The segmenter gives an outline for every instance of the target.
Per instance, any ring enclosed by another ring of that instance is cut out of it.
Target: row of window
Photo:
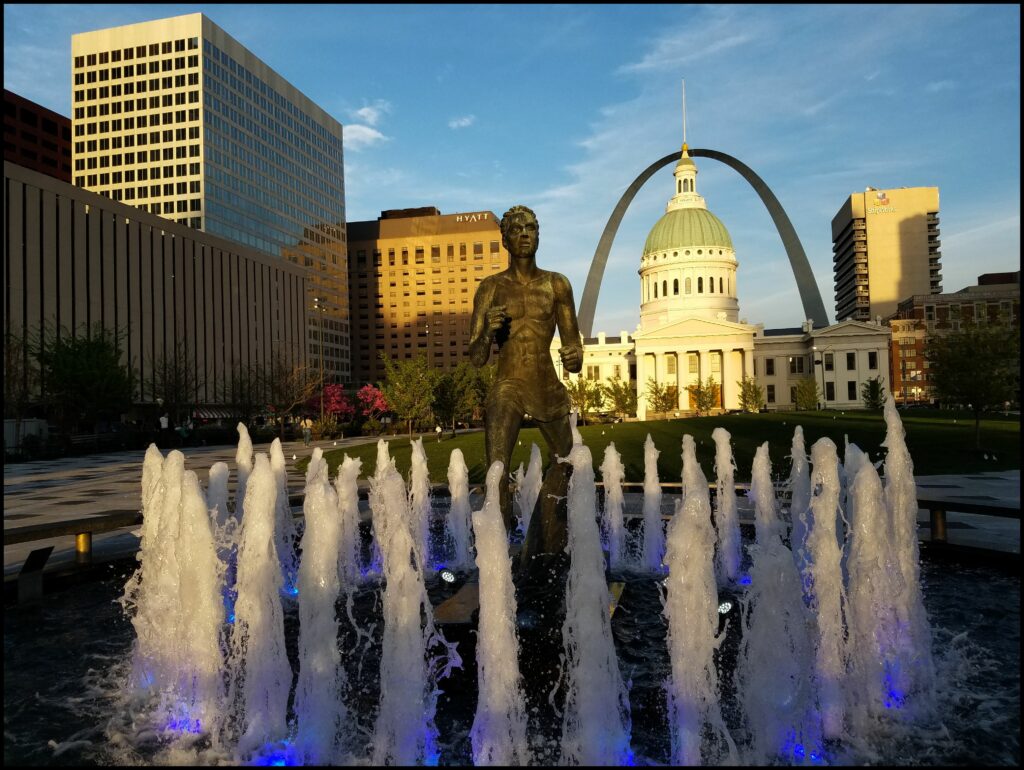
[[[149,56],[156,56],[199,49],[199,37],[191,37],[131,47],[76,56],[74,60],[74,68],[92,67],[106,64],[145,58]]]
[[[726,293],[725,288],[731,296],[732,291],[731,284],[731,278],[724,282],[722,277],[718,277],[718,294]],[[692,294],[693,283],[691,278],[684,278],[684,294]],[[703,294],[705,285],[703,277],[696,277],[697,294]],[[715,277],[708,277],[707,284],[708,294],[715,294]],[[661,280],[661,297],[669,296],[669,285],[667,280]],[[659,299],[659,284],[656,280],[651,283],[653,290],[653,297],[647,299]],[[679,279],[672,279],[672,296],[679,295]]]
[[[830,381],[825,383],[825,402],[836,402],[836,396],[835,383]],[[857,381],[847,381],[847,401],[858,401],[857,385]],[[766,403],[773,404],[777,402],[776,391],[776,387],[773,383],[766,385]],[[790,387],[789,403],[796,403],[796,387]]]
[[[807,356],[788,356],[789,373],[796,375],[810,373],[810,364]],[[835,367],[834,353],[828,352],[821,355],[821,364],[826,372],[834,371]],[[776,372],[775,357],[764,357],[765,376],[774,376]],[[855,352],[846,352],[845,357],[847,371],[853,371],[857,369]],[[868,370],[878,370],[878,351],[868,351]]]
[[[141,77],[146,75],[198,67],[198,55],[191,55],[165,59],[158,61],[151,61],[147,64],[129,65],[107,69],[93,70],[75,73],[73,77],[74,86],[83,85],[91,83],[104,82],[132,77]]]

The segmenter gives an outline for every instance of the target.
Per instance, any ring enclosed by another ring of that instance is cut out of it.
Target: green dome
[[[669,211],[663,215],[650,231],[643,250],[644,254],[675,249],[693,247],[709,247],[734,248],[728,232],[723,223],[714,215],[704,208],[681,208]]]

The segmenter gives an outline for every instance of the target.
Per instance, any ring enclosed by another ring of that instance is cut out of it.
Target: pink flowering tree
[[[361,414],[369,420],[377,421],[389,410],[389,406],[381,390],[372,384],[367,383],[356,394],[360,409]]]
[[[329,384],[324,387],[322,392],[324,414],[329,415],[339,422],[348,422],[355,416],[356,407],[346,395],[343,386],[339,384]],[[320,396],[318,395],[308,401],[306,407],[313,412],[319,412]]]

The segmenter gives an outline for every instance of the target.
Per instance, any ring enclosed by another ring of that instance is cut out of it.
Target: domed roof
[[[733,248],[731,238],[724,224],[711,212],[702,208],[679,208],[670,210],[662,216],[650,231],[643,250],[643,254],[688,247],[714,247]]]

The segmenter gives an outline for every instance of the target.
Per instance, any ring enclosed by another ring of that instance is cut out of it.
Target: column
[[[676,383],[678,399],[677,402],[677,408],[685,410],[688,402],[687,395],[685,388],[685,382],[684,367],[688,368],[688,356],[684,353],[676,351],[674,355],[676,356]]]
[[[735,403],[734,393],[737,389],[735,382],[736,379],[732,360],[733,356],[733,351],[724,349],[721,352],[721,405],[723,409],[737,408],[739,403]]]
[[[646,419],[647,403],[645,392],[647,375],[646,360],[646,354],[636,351],[636,375],[637,397],[637,417],[640,421]]]

